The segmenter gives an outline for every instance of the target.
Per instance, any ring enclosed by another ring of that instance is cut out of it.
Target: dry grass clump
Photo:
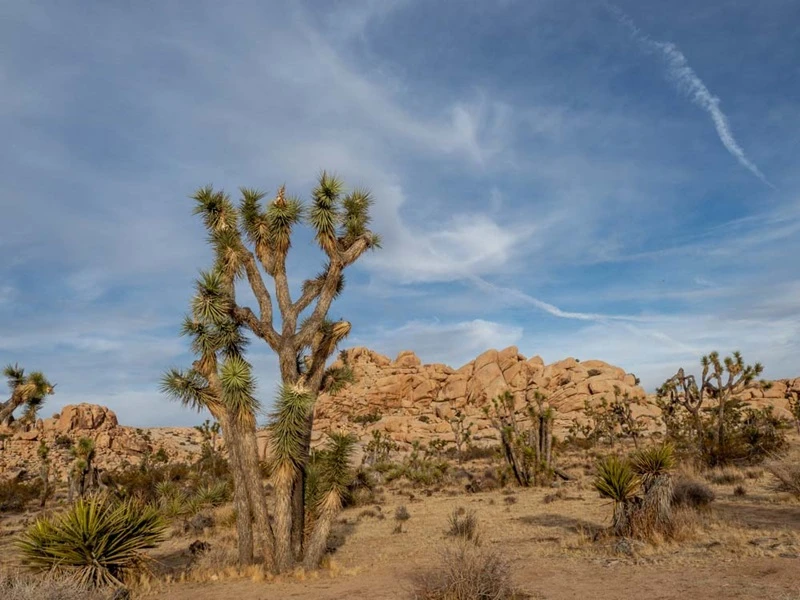
[[[472,541],[477,543],[478,539],[478,534],[477,530],[478,520],[475,512],[471,511],[467,512],[462,509],[454,509],[448,518],[449,527],[447,534],[451,536],[455,536],[467,541]]]
[[[58,578],[52,575],[36,576],[26,573],[5,571],[0,573],[0,597],[4,600],[104,600],[105,596],[100,592],[81,585],[72,579]]]
[[[521,597],[514,588],[509,562],[496,551],[477,547],[473,544],[463,543],[454,548],[447,548],[442,551],[438,564],[431,569],[415,577],[412,597],[416,600],[513,600]]]
[[[706,479],[712,483],[718,485],[731,485],[740,483],[745,480],[745,475],[741,470],[730,467],[724,467],[712,470],[706,475]]]
[[[776,480],[774,487],[776,491],[791,493],[793,495],[800,498],[800,464],[796,464],[787,462],[776,462],[768,465],[768,470]]]
[[[715,500],[716,496],[712,489],[705,484],[698,481],[683,478],[675,482],[673,486],[672,501],[672,505],[698,509],[706,507]]]

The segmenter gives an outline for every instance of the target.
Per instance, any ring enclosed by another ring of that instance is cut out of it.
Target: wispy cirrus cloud
[[[712,93],[690,65],[685,56],[675,44],[655,40],[646,35],[633,21],[630,17],[617,6],[608,5],[615,17],[630,31],[632,38],[649,50],[657,53],[665,60],[667,68],[667,76],[674,85],[695,104],[707,112],[711,118],[719,138],[723,145],[738,162],[768,186],[775,188],[759,168],[746,154],[744,150],[734,137],[728,118],[720,107],[721,100]]]

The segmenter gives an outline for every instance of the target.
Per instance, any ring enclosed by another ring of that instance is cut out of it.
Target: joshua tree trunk
[[[234,504],[236,512],[236,520],[238,555],[239,565],[246,565],[253,563],[253,540],[252,515],[247,490],[247,486],[241,460],[242,451],[238,437],[232,430],[233,428],[226,410],[214,416],[220,424],[228,453],[229,463],[234,485]]]
[[[276,562],[275,537],[270,523],[259,463],[255,424],[255,420],[249,416],[244,422],[238,424],[237,428],[241,428],[242,457],[241,458],[249,501],[254,521],[256,534],[260,540],[265,566],[271,570],[275,568]]]
[[[331,528],[333,520],[341,509],[341,499],[337,492],[330,492],[324,500],[319,514],[316,521],[308,544],[305,551],[304,567],[308,569],[315,569],[319,566],[327,546],[327,541]]]
[[[4,424],[11,417],[15,410],[25,403],[24,397],[15,394],[7,401],[0,404],[0,424]]]
[[[293,554],[291,546],[292,520],[292,505],[293,487],[295,480],[295,474],[289,466],[281,466],[275,474],[275,503],[274,507],[275,521],[274,533],[275,537],[275,564],[278,572],[282,572],[288,569],[293,561]]]

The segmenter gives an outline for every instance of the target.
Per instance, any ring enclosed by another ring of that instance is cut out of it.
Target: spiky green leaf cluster
[[[131,501],[115,503],[105,498],[80,499],[64,513],[38,519],[20,538],[17,543],[25,563],[32,568],[43,571],[56,571],[73,577],[83,584],[97,586],[122,585],[127,576],[142,566],[144,559],[143,550],[155,547],[165,536],[165,526],[156,509]]]
[[[193,370],[183,371],[176,369],[171,369],[162,376],[160,391],[165,394],[182,403],[183,405],[198,411],[208,408],[208,403],[215,400],[209,390],[206,380],[199,374]]]
[[[297,468],[302,460],[303,445],[307,420],[313,405],[313,396],[306,390],[295,386],[283,385],[280,390],[274,411],[272,412],[269,426],[274,464]]]
[[[252,374],[251,365],[240,356],[230,356],[224,361],[220,373],[220,379],[222,386],[226,405],[233,414],[238,415],[254,414],[259,408],[259,404],[255,397],[256,382]]]
[[[634,497],[639,487],[640,482],[629,462],[622,460],[615,456],[610,456],[600,462],[597,468],[597,475],[592,483],[602,496],[617,502],[627,502]]]
[[[672,470],[675,464],[674,449],[670,444],[663,444],[642,449],[633,453],[631,457],[631,465],[636,473],[642,476],[655,477],[665,474]]]

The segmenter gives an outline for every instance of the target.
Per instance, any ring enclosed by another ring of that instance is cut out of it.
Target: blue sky
[[[187,342],[177,334],[197,272],[212,260],[188,195],[206,182],[233,192],[242,185],[307,195],[320,168],[334,170],[350,184],[370,187],[377,201],[374,225],[386,243],[349,273],[347,291],[330,312],[354,323],[349,345],[366,345],[390,355],[412,348],[426,361],[460,365],[489,347],[517,345],[525,355],[540,354],[548,363],[569,356],[606,359],[638,374],[648,389],[710,350],[742,350],[747,359],[764,361],[769,378],[800,375],[800,168],[800,4],[789,0],[693,2],[427,2],[363,1],[315,3],[109,3],[7,2],[0,4],[0,157],[2,233],[0,241],[0,361],[43,370],[59,386],[46,411],[79,401],[107,404],[131,425],[193,424],[201,419],[158,395],[158,377],[167,367],[188,365]],[[264,345],[254,343],[251,354],[265,404],[275,389],[276,364]],[[291,262],[295,283],[318,271],[322,259],[310,244],[298,244]]]

